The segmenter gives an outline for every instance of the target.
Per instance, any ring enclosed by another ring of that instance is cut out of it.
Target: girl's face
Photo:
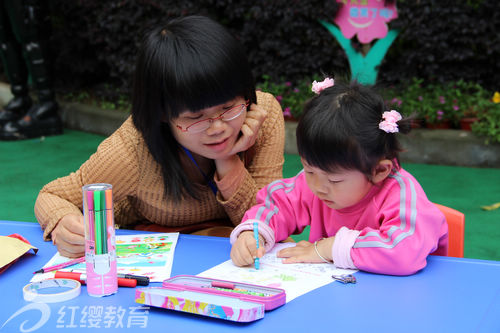
[[[178,143],[193,153],[211,159],[223,159],[229,157],[229,153],[238,138],[242,126],[246,117],[246,107],[244,107],[241,113],[233,119],[227,120],[217,119],[224,112],[231,110],[229,113],[233,113],[238,114],[237,110],[241,110],[241,106],[246,104],[244,98],[238,97],[225,103],[208,108],[203,109],[197,112],[186,111],[180,114],[177,118],[173,119],[171,125],[174,136]],[[207,119],[209,120],[203,123],[209,126],[200,132],[183,131],[191,125]]]
[[[349,170],[343,169],[334,173],[326,172],[321,169],[308,165],[304,159],[300,159],[304,167],[305,175],[308,186],[314,194],[326,204],[329,208],[336,209],[340,209],[352,206],[361,201],[374,185],[367,179],[366,175],[357,170]]]

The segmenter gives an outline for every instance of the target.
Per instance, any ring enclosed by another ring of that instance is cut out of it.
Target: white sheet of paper
[[[119,273],[146,276],[150,277],[150,282],[161,282],[170,277],[176,245],[179,237],[179,233],[154,233],[152,234],[120,235],[116,235],[117,271]],[[57,252],[44,267],[48,267],[69,261],[70,259],[61,255]],[[66,271],[84,273],[86,272],[85,262],[59,270]],[[41,274],[35,274],[31,281],[34,282],[54,277],[55,271]]]
[[[286,247],[295,246],[295,243],[278,243],[275,247],[261,258],[259,270],[256,270],[253,265],[246,267],[239,267],[234,265],[231,260],[226,261],[197,275],[215,279],[228,280],[236,282],[253,284],[284,289],[286,292],[286,303],[308,292],[325,285],[334,281],[331,276],[334,275],[353,274],[358,270],[340,269],[333,264],[321,263],[282,264],[282,258],[277,258],[277,252]]]

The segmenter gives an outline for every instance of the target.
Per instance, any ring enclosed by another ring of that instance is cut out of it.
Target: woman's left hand
[[[251,104],[248,109],[245,120],[241,128],[241,136],[238,138],[229,154],[230,155],[235,155],[240,152],[245,151],[255,144],[256,139],[261,126],[267,116],[267,111],[263,108],[255,104]]]

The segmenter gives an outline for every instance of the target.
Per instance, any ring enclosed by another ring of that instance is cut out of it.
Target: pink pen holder
[[[86,185],[82,187],[83,197],[83,209],[85,229],[85,254],[87,282],[86,280],[87,290],[89,295],[98,297],[110,295],[116,293],[118,289],[116,257],[115,234],[113,208],[112,185],[100,183]]]

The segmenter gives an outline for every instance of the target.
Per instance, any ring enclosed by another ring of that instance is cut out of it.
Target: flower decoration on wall
[[[334,22],[340,27],[341,31],[345,38],[350,39],[356,35],[359,41],[364,44],[368,44],[374,39],[380,39],[385,37],[389,31],[386,23],[398,17],[395,2],[386,6],[383,0],[337,0],[337,2],[343,4],[335,17]]]

